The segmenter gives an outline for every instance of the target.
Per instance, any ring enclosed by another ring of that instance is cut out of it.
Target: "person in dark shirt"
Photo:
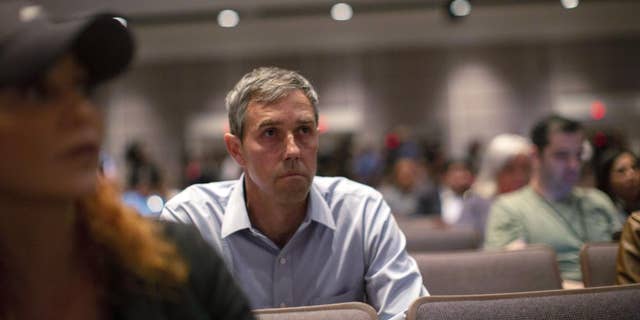
[[[19,2],[1,2],[0,8],[0,179],[0,319],[253,319],[248,304],[225,268],[225,264],[192,228],[146,220],[121,204],[118,193],[98,174],[99,154],[103,131],[100,111],[88,98],[91,89],[125,70],[133,54],[133,42],[129,30],[111,15],[101,14],[78,20],[54,23],[47,19],[42,8]]]

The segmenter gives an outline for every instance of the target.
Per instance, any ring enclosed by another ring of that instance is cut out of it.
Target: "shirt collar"
[[[317,222],[325,226],[330,229],[335,231],[336,227],[334,218],[328,205],[325,199],[318,188],[314,182],[310,189],[310,197],[309,206],[307,212],[307,217],[305,220],[309,219]]]
[[[223,239],[236,232],[245,229],[249,229],[251,225],[246,206],[244,195],[244,173],[234,185],[229,198],[227,207],[224,213],[221,229],[221,236]]]
[[[244,192],[244,174],[235,184],[229,198],[227,207],[224,214],[221,229],[221,236],[223,239],[234,233],[242,230],[251,228],[251,224],[246,207]],[[309,194],[309,204],[305,221],[313,220],[321,224],[332,230],[336,229],[335,221],[330,209],[320,191],[313,182]]]

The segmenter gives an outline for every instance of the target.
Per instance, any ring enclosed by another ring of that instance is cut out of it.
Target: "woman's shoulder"
[[[204,276],[208,273],[215,272],[220,268],[224,268],[224,262],[215,249],[204,240],[195,226],[188,224],[165,221],[156,221],[161,227],[166,240],[175,245],[180,256],[184,259],[188,266],[189,270],[190,278]]]
[[[166,236],[168,240],[174,243],[179,246],[185,246],[190,247],[195,240],[196,244],[201,238],[197,229],[193,226],[188,224],[166,221],[156,221],[155,223],[159,224],[163,231],[164,236]]]
[[[182,289],[184,296],[191,300],[187,303],[171,304],[171,309],[183,314],[206,314],[209,318],[222,319],[253,319],[246,299],[229,272],[222,258],[215,249],[204,240],[193,225],[162,221],[158,221],[167,240],[175,245],[178,252],[188,266],[189,276],[186,284]]]

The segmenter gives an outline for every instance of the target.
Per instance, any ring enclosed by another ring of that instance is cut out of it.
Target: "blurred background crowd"
[[[581,185],[598,187],[609,195],[623,211],[637,209],[636,153],[640,150],[640,133],[636,121],[640,107],[639,19],[632,13],[640,11],[640,3],[633,1],[474,1],[467,9],[455,12],[451,1],[359,0],[350,2],[265,0],[251,1],[103,1],[41,1],[53,17],[102,8],[120,12],[133,31],[139,48],[130,72],[95,94],[107,117],[107,137],[102,160],[106,175],[125,192],[124,199],[144,214],[156,215],[166,200],[189,184],[234,179],[241,175],[239,167],[228,157],[221,137],[228,128],[223,98],[241,74],[259,66],[273,65],[299,71],[314,84],[320,96],[320,142],[318,175],[345,176],[381,190],[397,215],[438,214],[443,224],[466,223],[481,229],[483,220],[468,221],[466,210],[488,206],[484,200],[522,186],[528,181],[527,137],[534,120],[552,112],[583,122],[588,134]]]

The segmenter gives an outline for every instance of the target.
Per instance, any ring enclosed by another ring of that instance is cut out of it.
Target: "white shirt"
[[[443,188],[440,190],[441,212],[442,220],[446,223],[450,225],[454,225],[460,218],[462,213],[463,205],[463,196],[455,194],[451,189],[447,188]]]
[[[195,185],[188,188],[169,201],[161,215],[162,219],[194,224],[200,231],[203,237],[221,253],[233,275],[250,300],[252,308],[258,308],[313,305],[354,301],[365,301],[377,310],[380,319],[402,319],[407,308],[416,298],[429,294],[422,284],[422,279],[414,259],[409,256],[405,249],[406,239],[397,225],[380,193],[370,187],[342,178],[315,177],[309,192],[309,203],[305,219],[288,243],[281,249],[251,225],[244,200],[243,177],[238,180]]]

